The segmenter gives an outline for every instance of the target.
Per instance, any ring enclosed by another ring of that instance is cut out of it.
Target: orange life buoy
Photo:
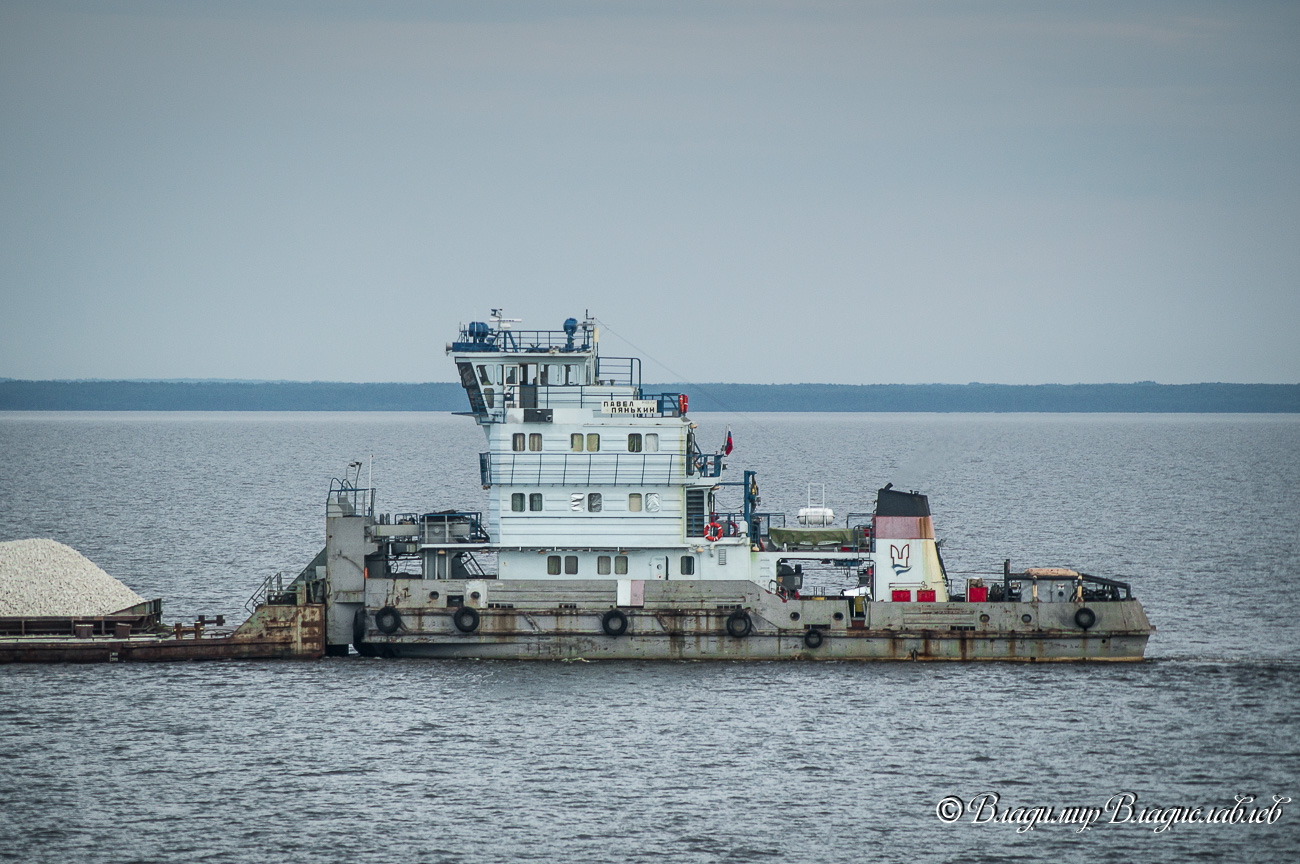
[[[718,522],[714,521],[708,524],[706,528],[705,537],[709,542],[716,542],[722,535],[722,530],[721,526]]]

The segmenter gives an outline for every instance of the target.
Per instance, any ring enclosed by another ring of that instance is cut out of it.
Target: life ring
[[[722,535],[722,526],[717,522],[712,520],[706,527],[705,537],[707,541],[714,542],[718,541]]]
[[[375,625],[378,630],[385,634],[392,634],[402,627],[402,620],[400,615],[396,609],[390,606],[386,606],[375,614]]]
[[[733,520],[729,519],[727,525],[727,536],[732,537],[738,536],[740,532],[738,524]]]
[[[742,609],[737,609],[731,613],[726,622],[726,628],[728,633],[733,637],[738,639],[746,637],[752,630],[752,620],[748,614]]]
[[[1088,607],[1082,607],[1075,612],[1074,617],[1075,623],[1082,629],[1086,631],[1096,624],[1097,618],[1096,613]]]
[[[602,628],[605,633],[612,637],[616,637],[626,634],[629,624],[627,616],[621,611],[617,609],[611,609],[604,614],[602,618]]]
[[[480,621],[480,617],[479,613],[475,608],[468,606],[460,606],[454,615],[452,620],[458,630],[465,633],[469,633],[474,632],[478,628]]]
[[[824,638],[822,632],[818,629],[812,628],[805,631],[803,642],[808,649],[815,649],[819,647],[823,644]]]

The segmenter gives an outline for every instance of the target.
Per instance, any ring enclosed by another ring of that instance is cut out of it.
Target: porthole
[[[790,612],[790,620],[795,621],[800,620],[800,612]]]
[[[481,596],[479,592],[476,591],[471,593],[471,598],[475,600],[476,600],[480,599],[480,595]]]
[[[435,600],[439,598],[439,591],[432,591],[429,593],[429,597],[431,600]]]
[[[835,612],[832,617],[836,621],[842,621],[844,616],[842,612]]]
[[[1021,616],[1022,623],[1029,624],[1032,620],[1032,616],[1027,613]]]
[[[990,616],[987,614],[982,614],[978,617],[981,623],[988,623],[990,620]]]

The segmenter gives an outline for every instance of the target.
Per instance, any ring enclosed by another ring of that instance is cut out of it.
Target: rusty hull
[[[149,633],[117,638],[113,636],[92,636],[85,638],[65,636],[32,636],[0,637],[0,663],[75,663],[244,659],[314,659],[323,656],[325,648],[325,608],[324,604],[268,605],[257,608],[247,621],[231,633],[220,635],[191,626],[159,633]]]
[[[1097,623],[1086,631],[1072,620],[1080,604],[1069,602],[983,603],[866,603],[856,608],[852,597],[785,599],[748,582],[646,581],[642,606],[618,606],[616,580],[469,580],[372,579],[367,582],[365,644],[368,653],[391,656],[521,659],[702,659],[917,660],[1055,662],[1082,661],[1141,662],[1152,628],[1138,600],[1089,602]],[[476,608],[481,622],[475,632],[461,633],[452,620],[459,603]],[[602,630],[602,616],[615,607],[629,619],[625,635],[609,636]],[[375,627],[374,613],[387,606],[399,612],[401,626],[389,635]],[[752,632],[740,638],[727,633],[727,619],[739,608],[752,621]]]

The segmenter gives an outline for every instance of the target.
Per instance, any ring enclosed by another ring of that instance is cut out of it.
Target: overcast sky
[[[234,378],[375,381],[453,380],[443,349],[459,322],[484,318],[492,305],[548,330],[588,309],[608,324],[605,353],[630,354],[619,333],[647,352],[646,380],[879,383],[1300,381],[1300,4],[1228,2],[676,3],[0,2],[0,376],[20,378]]]

